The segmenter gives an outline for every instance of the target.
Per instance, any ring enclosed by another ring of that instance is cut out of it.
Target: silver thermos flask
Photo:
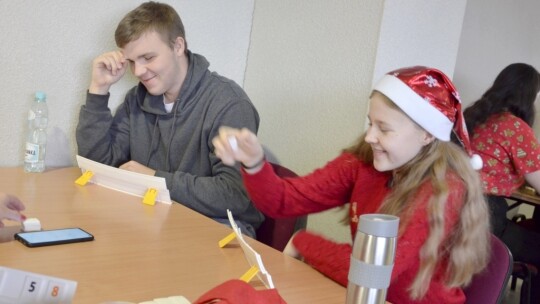
[[[385,304],[387,289],[389,285],[394,261],[399,223],[399,218],[393,215],[377,214],[365,214],[360,216],[358,228],[353,245],[348,281],[346,303],[349,304]]]

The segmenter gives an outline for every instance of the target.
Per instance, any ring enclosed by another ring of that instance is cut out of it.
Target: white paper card
[[[87,171],[92,171],[93,175],[89,182],[118,191],[137,196],[143,197],[149,188],[153,188],[157,190],[157,194],[156,201],[162,203],[171,204],[170,194],[166,184],[165,178],[138,173],[125,170],[102,164],[78,155],[76,157],[78,165],[83,173]]]
[[[72,303],[77,287],[77,282],[56,277],[0,266],[0,304],[25,303],[30,304],[47,303],[51,304]]]
[[[257,274],[258,278],[264,283],[267,288],[271,289],[275,288],[270,274],[266,270],[263,264],[261,257],[243,238],[241,231],[236,224],[236,223],[230,210],[227,210],[228,217],[231,225],[238,241],[250,266],[255,266],[260,270]]]

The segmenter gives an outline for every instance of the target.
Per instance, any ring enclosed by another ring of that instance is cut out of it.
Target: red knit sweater
[[[270,165],[266,163],[261,171],[253,175],[243,172],[244,183],[253,202],[264,213],[273,217],[297,216],[326,210],[349,202],[357,206],[357,214],[376,213],[382,201],[389,191],[387,186],[391,174],[376,171],[371,164],[364,163],[351,154],[344,153],[324,167],[304,177],[282,179],[275,175]],[[417,204],[407,225],[398,238],[395,261],[390,285],[388,289],[387,300],[393,303],[465,303],[465,296],[460,288],[447,288],[444,284],[444,272],[446,268],[446,257],[441,261],[437,268],[426,295],[421,301],[414,301],[409,298],[408,289],[416,276],[420,263],[419,252],[427,237],[429,230],[426,208],[433,189],[429,183],[419,184],[419,189],[413,201]],[[308,232],[301,232],[295,236],[294,245],[307,262],[319,271],[342,285],[346,286],[352,249],[350,244],[339,244]],[[446,220],[445,227],[446,235],[455,226],[464,197],[464,186],[462,181],[450,173],[448,177],[449,187],[452,191],[447,201],[445,213]],[[351,221],[352,230],[353,240],[356,230],[356,223]]]

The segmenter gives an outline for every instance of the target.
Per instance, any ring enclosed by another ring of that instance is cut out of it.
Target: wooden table
[[[531,190],[532,189],[519,188],[518,190],[514,192],[509,196],[505,197],[508,199],[515,201],[516,202],[510,205],[508,210],[514,209],[523,203],[531,205],[535,207],[540,205],[540,196],[537,195],[535,191]]]
[[[91,242],[34,248],[28,248],[16,241],[8,241],[16,226],[2,230],[4,243],[0,243],[0,265],[7,267],[78,281],[74,303],[98,303],[106,301],[123,301],[140,302],[168,296],[181,295],[192,301],[210,289],[227,280],[240,277],[249,267],[240,248],[235,241],[226,248],[219,248],[216,242],[231,232],[230,228],[209,219],[179,204],[147,206],[141,203],[141,198],[125,194],[92,184],[78,186],[73,182],[80,174],[80,169],[73,168],[49,169],[43,173],[24,173],[22,168],[0,168],[0,191],[17,195],[26,205],[25,215],[39,218],[44,229],[75,227],[83,228],[95,236],[95,240]],[[309,266],[259,242],[249,239],[250,245],[259,252],[281,296],[289,303],[345,303],[346,289],[323,276]],[[261,281],[254,281],[252,285],[262,289]]]

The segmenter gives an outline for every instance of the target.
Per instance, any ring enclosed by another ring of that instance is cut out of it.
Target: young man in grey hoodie
[[[109,165],[136,172],[165,178],[173,200],[216,220],[227,224],[226,210],[230,209],[244,232],[252,236],[264,217],[251,203],[242,184],[238,168],[226,166],[213,153],[212,138],[218,134],[218,128],[222,125],[249,129],[254,132],[258,131],[259,115],[245,92],[234,82],[208,70],[209,64],[205,58],[188,50],[183,24],[177,12],[166,3],[146,2],[128,13],[120,22],[115,33],[116,44],[121,49],[100,55],[92,62],[92,76],[85,105],[81,108],[76,134],[79,155]],[[128,91],[124,101],[117,109],[113,116],[108,106],[109,90],[125,73],[129,67],[140,83]]]

